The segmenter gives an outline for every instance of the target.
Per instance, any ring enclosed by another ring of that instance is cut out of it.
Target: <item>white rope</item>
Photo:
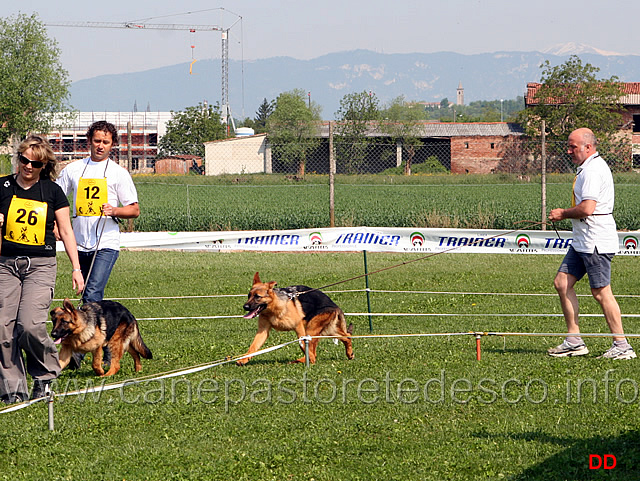
[[[108,391],[147,382],[187,375],[229,363],[235,362],[240,360],[265,354],[299,342],[299,339],[291,341],[267,348],[248,354],[233,357],[225,360],[166,373],[157,376],[125,380],[124,382],[93,387],[65,393],[56,393],[53,397],[62,397],[82,395],[93,393]],[[48,398],[44,397],[31,401],[27,401],[5,409],[0,410],[0,414],[13,412],[27,407]]]
[[[351,339],[380,338],[397,338],[420,337],[439,337],[462,336],[467,336],[473,334],[473,332],[458,332],[454,333],[424,333],[402,334],[381,334],[359,335],[353,335],[347,336]],[[335,335],[333,336],[309,336],[310,339],[340,339],[344,336]]]
[[[497,292],[471,292],[449,291],[413,291],[391,290],[377,290],[371,289],[370,292],[375,293],[397,293],[412,294],[455,295],[471,295],[502,296],[525,297],[532,297],[536,296],[549,297],[557,297],[558,293],[513,293],[503,292],[505,293]],[[617,293],[616,298],[640,298],[640,295],[624,294],[618,295]],[[592,294],[577,294],[578,297],[592,297]]]
[[[512,314],[506,313],[503,314],[499,313],[437,313],[345,313],[345,316],[370,316],[389,317],[393,316],[404,317],[421,317],[425,316],[432,317],[510,317],[564,317],[564,315],[560,313],[548,314],[543,313],[537,314],[532,314],[516,313]],[[580,314],[580,317],[603,317],[603,314]],[[620,314],[624,317],[640,317],[640,314]]]
[[[366,317],[370,316],[381,317],[497,317],[511,317],[522,318],[527,317],[531,318],[560,317],[564,315],[560,313],[542,313],[538,314],[512,313],[368,313],[364,312],[360,313],[345,313],[345,316],[354,317]],[[227,315],[225,316],[220,315],[216,316],[183,316],[137,318],[138,321],[188,320],[196,320],[237,319],[241,319],[245,316],[239,315]],[[579,314],[583,318],[601,318],[604,314]],[[640,314],[623,314],[620,315],[625,318],[639,318]],[[52,323],[48,319],[46,323]]]
[[[543,337],[557,337],[555,336],[564,337],[570,336],[587,337],[620,337],[639,338],[640,334],[618,333],[547,333],[520,333],[498,332],[486,332],[478,334],[489,336],[520,336]]]
[[[334,335],[332,336],[304,336],[294,340],[247,354],[207,364],[170,372],[150,377],[144,377],[136,379],[130,379],[120,383],[111,384],[64,393],[53,394],[56,397],[66,397],[108,391],[147,382],[187,375],[244,359],[272,352],[295,343],[302,345],[303,340],[316,339],[339,339],[344,336]],[[467,332],[443,333],[386,334],[354,335],[347,336],[352,339],[378,338],[382,339],[420,337],[440,337],[463,336],[471,335],[475,337],[482,336],[519,336],[542,337],[565,337],[571,335],[570,333],[541,333],[487,332],[471,331]],[[35,400],[28,401],[0,410],[0,414],[15,412],[47,399],[46,396]],[[640,334],[604,333],[580,333],[580,337],[607,337],[624,336],[630,338],[640,338]]]
[[[37,399],[23,402],[14,406],[13,406],[0,410],[0,414],[6,414],[4,413],[14,412],[28,407],[32,405],[41,401],[46,400],[46,398],[41,398]]]
[[[399,294],[419,294],[442,295],[458,295],[469,296],[473,295],[482,296],[502,296],[525,297],[557,297],[557,293],[523,293],[501,292],[477,292],[455,291],[425,291],[403,290],[388,290],[368,289],[364,288],[360,289],[326,291],[322,291],[328,294],[351,293],[367,292],[374,293]],[[247,294],[221,294],[217,295],[203,295],[181,296],[161,296],[139,297],[118,297],[109,298],[107,299],[117,301],[136,300],[140,301],[151,300],[210,299],[223,298],[230,298],[234,297],[245,298]],[[615,298],[640,298],[640,294],[616,294]],[[592,297],[592,294],[577,294],[578,297]],[[53,301],[61,302],[65,299],[53,299]]]

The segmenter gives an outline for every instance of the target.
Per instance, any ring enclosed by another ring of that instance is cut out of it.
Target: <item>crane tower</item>
[[[45,26],[68,27],[95,28],[103,28],[151,30],[182,30],[191,32],[202,31],[217,31],[221,32],[222,41],[221,64],[222,65],[221,80],[222,87],[221,92],[221,108],[222,120],[228,125],[230,121],[235,131],[235,124],[231,112],[229,101],[229,94],[228,79],[229,71],[228,48],[228,38],[230,27],[225,29],[216,25],[163,24],[149,24],[133,22],[46,22]],[[236,22],[241,20],[241,16]]]

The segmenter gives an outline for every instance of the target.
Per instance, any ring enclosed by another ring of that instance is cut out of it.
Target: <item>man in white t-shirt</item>
[[[92,124],[87,131],[87,138],[90,149],[90,156],[67,165],[61,172],[56,182],[60,185],[65,194],[73,193],[73,228],[77,242],[82,273],[86,283],[82,298],[82,302],[93,302],[103,300],[104,290],[113,267],[119,255],[120,245],[120,232],[118,219],[138,218],[140,212],[137,194],[133,181],[129,173],[109,157],[112,147],[119,142],[117,130],[113,124],[105,121],[99,121]],[[72,359],[71,367],[79,367]]]
[[[562,344],[548,350],[548,354],[555,357],[565,357],[585,355],[589,352],[580,335],[579,322],[579,304],[574,285],[587,273],[593,297],[600,305],[611,333],[614,334],[612,347],[599,357],[614,359],[634,359],[636,355],[624,336],[620,308],[612,292],[610,284],[611,270],[611,261],[619,248],[619,242],[613,214],[614,202],[614,186],[612,174],[608,166],[596,150],[597,141],[592,131],[586,128],[574,130],[568,137],[568,153],[578,166],[573,189],[572,207],[567,209],[558,208],[550,211],[549,220],[554,221],[565,219],[571,219],[573,227],[573,241],[555,277],[554,285],[559,295],[567,327],[568,335]]]

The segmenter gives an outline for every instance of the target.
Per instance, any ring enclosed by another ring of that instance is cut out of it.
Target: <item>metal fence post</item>
[[[363,251],[364,257],[365,283],[367,302],[367,306],[369,317],[369,324],[370,332],[373,332],[372,320],[371,311],[370,294],[369,281],[368,269],[367,256],[367,251],[365,250]]]
[[[187,215],[187,225],[189,230],[191,229],[191,225],[190,206],[189,185],[187,183],[186,187]]]
[[[541,193],[541,230],[546,230],[546,143],[545,120],[542,120],[541,125]]]
[[[333,132],[334,122],[330,121],[329,124],[329,193],[330,197],[329,201],[330,219],[330,227],[335,227],[335,192],[334,187],[336,167],[335,153],[334,149],[333,138]]]
[[[131,172],[133,166],[132,157],[132,124],[129,120],[127,123],[127,162],[126,171]]]
[[[45,393],[47,398],[48,412],[48,426],[50,431],[54,431],[54,404],[53,406],[54,398],[54,393],[52,389],[50,384],[46,386],[46,391]]]

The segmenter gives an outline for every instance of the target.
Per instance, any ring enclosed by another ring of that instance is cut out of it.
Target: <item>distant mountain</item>
[[[311,99],[323,106],[323,119],[333,119],[343,95],[354,92],[373,91],[383,103],[401,95],[412,101],[438,102],[444,98],[455,101],[457,86],[463,83],[465,103],[480,100],[512,99],[524,95],[527,82],[540,81],[540,65],[547,59],[553,65],[562,64],[573,51],[566,44],[564,49],[555,49],[556,53],[530,52],[502,52],[468,55],[449,52],[400,54],[385,54],[362,50],[333,53],[309,60],[299,60],[288,57],[277,57],[243,62],[231,60],[229,66],[229,92],[232,111],[236,118],[253,117],[264,98],[274,99],[282,92],[298,88],[310,92]],[[221,60],[203,60],[193,64],[193,74],[189,75],[189,63],[131,73],[101,76],[74,82],[70,90],[73,107],[81,111],[131,111],[136,103],[138,110],[177,111],[205,100],[212,104],[221,102]],[[583,62],[601,68],[598,77],[607,78],[615,74],[623,81],[640,81],[640,56],[603,54],[586,52],[579,54]]]
[[[542,53],[562,56],[592,54],[607,56],[623,56],[626,54],[602,50],[585,44],[573,42],[555,45],[542,51]]]

